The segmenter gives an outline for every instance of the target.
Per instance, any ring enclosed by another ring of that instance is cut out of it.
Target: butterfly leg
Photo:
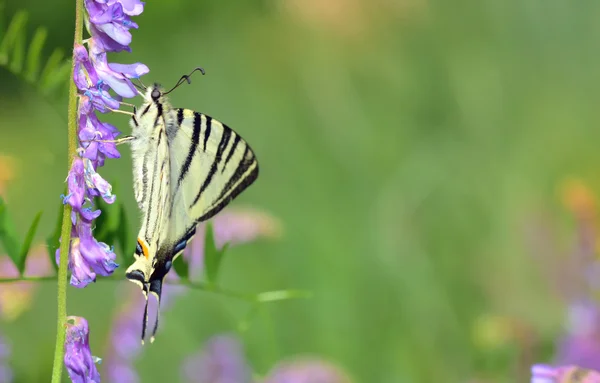
[[[125,111],[119,109],[115,109],[109,108],[107,106],[107,109],[113,112],[118,113],[125,114],[130,116],[134,116],[135,114],[131,112]],[[125,105],[130,105],[134,106],[131,104],[127,104]]]
[[[127,143],[135,139],[137,137],[129,135],[128,136],[124,136],[115,140],[96,140],[97,142],[110,143],[114,143],[117,145],[124,144],[122,143]]]

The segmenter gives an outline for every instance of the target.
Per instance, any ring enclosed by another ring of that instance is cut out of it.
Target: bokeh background
[[[111,56],[113,62],[144,62],[152,70],[143,80],[169,85],[198,65],[208,72],[172,93],[172,104],[202,111],[230,125],[252,144],[262,167],[258,181],[233,204],[266,211],[279,221],[281,235],[230,249],[222,269],[221,284],[245,293],[290,288],[312,290],[313,298],[272,303],[239,336],[256,375],[263,375],[281,359],[310,354],[338,365],[356,382],[527,382],[531,363],[553,361],[558,339],[568,331],[569,304],[581,298],[595,254],[595,198],[600,189],[600,23],[600,4],[594,1],[354,0],[258,0],[239,2],[184,0],[148,1],[133,34],[132,53]],[[35,85],[0,66],[0,189],[23,236],[36,212],[45,211],[36,242],[42,244],[54,227],[66,176],[66,91],[43,97]],[[242,302],[194,290],[166,310],[159,339],[135,361],[143,382],[177,381],[182,360],[215,334],[235,331],[246,309]],[[18,316],[0,322],[0,330],[13,348],[9,361],[19,382],[45,382],[50,373],[55,332],[55,283],[40,283],[33,300]],[[3,4],[2,28],[19,9],[28,11],[28,37],[41,25],[49,31],[42,57],[58,48],[71,51],[75,9],[72,1],[9,0]],[[91,342],[94,353],[102,357],[116,308],[121,304],[117,283],[101,281],[82,290],[69,289],[68,313],[87,317],[92,329]],[[131,234],[137,231],[138,212],[132,194],[129,148],[124,147],[121,160],[109,160],[101,173],[118,188],[118,199],[126,203]],[[107,120],[128,133],[127,116],[108,116]]]

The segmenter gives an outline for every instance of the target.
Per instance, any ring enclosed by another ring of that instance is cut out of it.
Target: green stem
[[[57,330],[51,383],[60,383],[62,377],[64,353],[64,345],[66,333],[65,328],[67,315],[66,302],[66,293],[68,281],[68,260],[70,244],[71,225],[71,213],[72,209],[69,204],[65,204],[61,231],[60,262],[58,270],[57,287],[58,285],[57,302]],[[69,91],[68,116],[68,170],[69,170],[77,149],[77,90],[73,80],[74,70],[74,58],[71,71]],[[74,44],[81,44],[83,36],[83,0],[76,0]]]
[[[193,289],[221,295],[228,297],[246,301],[253,303],[263,303],[280,301],[294,299],[306,299],[312,297],[312,292],[303,290],[281,290],[267,291],[255,294],[249,294],[238,292],[220,287],[215,285],[201,282],[196,282],[188,280],[179,280],[166,282],[167,285],[176,285],[185,286]],[[23,282],[42,282],[55,281],[58,276],[26,277],[6,278],[0,278],[0,284],[4,283]],[[120,276],[111,276],[99,279],[98,282],[110,281],[117,282],[121,282],[125,280]]]

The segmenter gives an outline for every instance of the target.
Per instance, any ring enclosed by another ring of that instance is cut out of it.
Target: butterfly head
[[[163,94],[164,96],[164,90],[160,84],[156,83],[155,83],[151,86],[149,86],[146,90],[145,99],[149,102],[159,103],[162,102]]]

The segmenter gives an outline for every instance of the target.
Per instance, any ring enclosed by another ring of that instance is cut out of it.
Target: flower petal
[[[144,9],[144,3],[138,0],[119,0],[123,8],[123,12],[128,15],[130,16],[134,16],[138,15],[142,13]]]
[[[82,255],[80,251],[80,238],[73,238],[71,244],[69,258],[69,269],[71,272],[70,284],[75,287],[79,288],[83,288],[96,280],[96,275]],[[57,257],[59,257],[60,253],[58,248],[57,253]]]
[[[87,319],[80,317],[74,317],[72,316],[67,318],[64,362],[70,378],[73,383],[100,383],[100,375],[95,365],[97,358],[92,357],[89,342],[89,329]]]
[[[110,69],[117,73],[121,73],[128,78],[138,78],[145,74],[149,73],[149,68],[145,65],[141,63],[127,64],[109,63],[108,65]]]
[[[80,158],[76,158],[73,162],[71,168],[69,172],[67,184],[68,184],[68,190],[69,194],[64,198],[63,203],[68,203],[76,210],[80,209],[84,201],[85,193],[84,174],[83,167],[83,163]]]
[[[103,178],[96,172],[91,161],[88,158],[84,159],[85,167],[85,181],[90,191],[94,191],[98,193],[107,203],[111,204],[116,200],[116,196],[112,194],[112,186]]]

